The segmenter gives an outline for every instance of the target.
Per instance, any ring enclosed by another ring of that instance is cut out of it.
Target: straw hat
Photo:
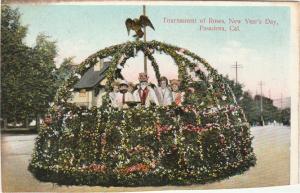
[[[128,82],[126,80],[122,80],[119,84],[119,86],[125,85],[128,86]]]

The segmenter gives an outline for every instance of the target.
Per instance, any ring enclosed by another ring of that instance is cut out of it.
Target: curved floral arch
[[[96,52],[81,63],[76,70],[58,91],[56,96],[54,105],[49,111],[53,119],[51,124],[44,125],[38,136],[29,169],[38,179],[65,184],[115,185],[151,185],[174,184],[204,183],[225,178],[242,172],[255,165],[256,158],[251,145],[252,137],[250,133],[250,129],[242,109],[237,104],[233,93],[223,77],[206,61],[189,50],[153,40],[149,42],[136,41],[115,45]],[[155,51],[171,56],[174,60],[178,67],[178,77],[182,82],[182,89],[187,93],[185,102],[180,107],[172,105],[166,107],[154,106],[122,110],[111,108],[108,102],[108,92],[112,89],[111,84],[116,78],[115,70],[118,64],[122,65],[139,51],[143,52],[151,62],[157,79],[161,76],[158,64],[153,55]],[[106,94],[103,99],[103,105],[98,108],[84,109],[68,102],[73,90],[73,86],[85,72],[100,60],[108,57],[112,57],[111,63],[107,72]],[[189,93],[189,86],[195,87],[196,93]],[[191,72],[195,73],[197,80],[192,79]]]
[[[215,69],[204,59],[198,56],[194,53],[188,50],[168,44],[153,40],[149,42],[137,41],[120,44],[106,48],[95,53],[90,56],[79,65],[75,73],[58,91],[56,97],[56,103],[60,100],[66,102],[69,96],[73,86],[86,71],[97,63],[97,61],[103,58],[112,57],[112,62],[106,75],[108,80],[106,86],[106,90],[111,90],[111,83],[115,80],[114,73],[118,64],[122,65],[125,64],[128,59],[135,56],[135,52],[142,51],[151,62],[157,81],[160,77],[159,67],[154,57],[152,52],[155,51],[171,56],[174,60],[178,67],[178,75],[183,84],[183,88],[187,88],[187,83],[192,81],[190,76],[187,73],[187,67],[192,73],[199,64],[202,65],[202,69],[198,69],[197,74],[198,78],[203,81],[206,81],[217,84],[208,90],[212,93],[218,93],[222,92],[224,96],[228,97],[230,104],[237,105],[235,97],[230,87],[226,84],[222,75],[219,75]],[[217,105],[219,100],[221,100],[214,96],[213,97]],[[206,74],[202,71],[205,70]]]

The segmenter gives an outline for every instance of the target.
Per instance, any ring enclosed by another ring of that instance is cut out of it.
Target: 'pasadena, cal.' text
[[[225,31],[227,30],[223,27],[215,26],[206,26],[200,25],[200,31]]]

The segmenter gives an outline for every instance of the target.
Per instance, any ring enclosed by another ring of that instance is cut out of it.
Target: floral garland
[[[156,41],[147,42],[135,41],[108,47],[88,57],[58,91],[55,104],[50,110],[51,117],[48,117],[39,133],[29,169],[36,177],[43,180],[66,184],[111,185],[151,185],[174,184],[204,183],[215,180],[219,180],[244,171],[255,164],[256,159],[251,146],[252,137],[242,109],[235,102],[234,95],[222,77],[206,61],[190,51],[160,42]],[[84,109],[68,102],[73,86],[85,72],[103,58],[112,57],[111,63],[106,75],[107,79],[106,90],[110,92],[112,82],[116,77],[115,70],[118,64],[124,65],[128,59],[135,56],[135,52],[143,51],[151,62],[158,80],[160,76],[159,68],[151,50],[155,50],[170,55],[178,66],[178,73],[186,93],[185,100],[182,107],[172,106],[164,107],[134,108],[122,111],[109,107],[108,94],[104,95],[103,104],[100,108]],[[192,81],[187,72],[188,67],[192,72],[197,66],[197,62],[205,65],[208,75],[200,70],[195,71],[199,81]]]

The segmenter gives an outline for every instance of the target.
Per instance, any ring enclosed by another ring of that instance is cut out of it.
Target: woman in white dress
[[[158,100],[160,105],[163,106],[171,105],[173,101],[172,91],[169,89],[168,84],[168,80],[165,76],[161,77],[159,81],[160,83],[160,87],[157,88],[157,92]]]

